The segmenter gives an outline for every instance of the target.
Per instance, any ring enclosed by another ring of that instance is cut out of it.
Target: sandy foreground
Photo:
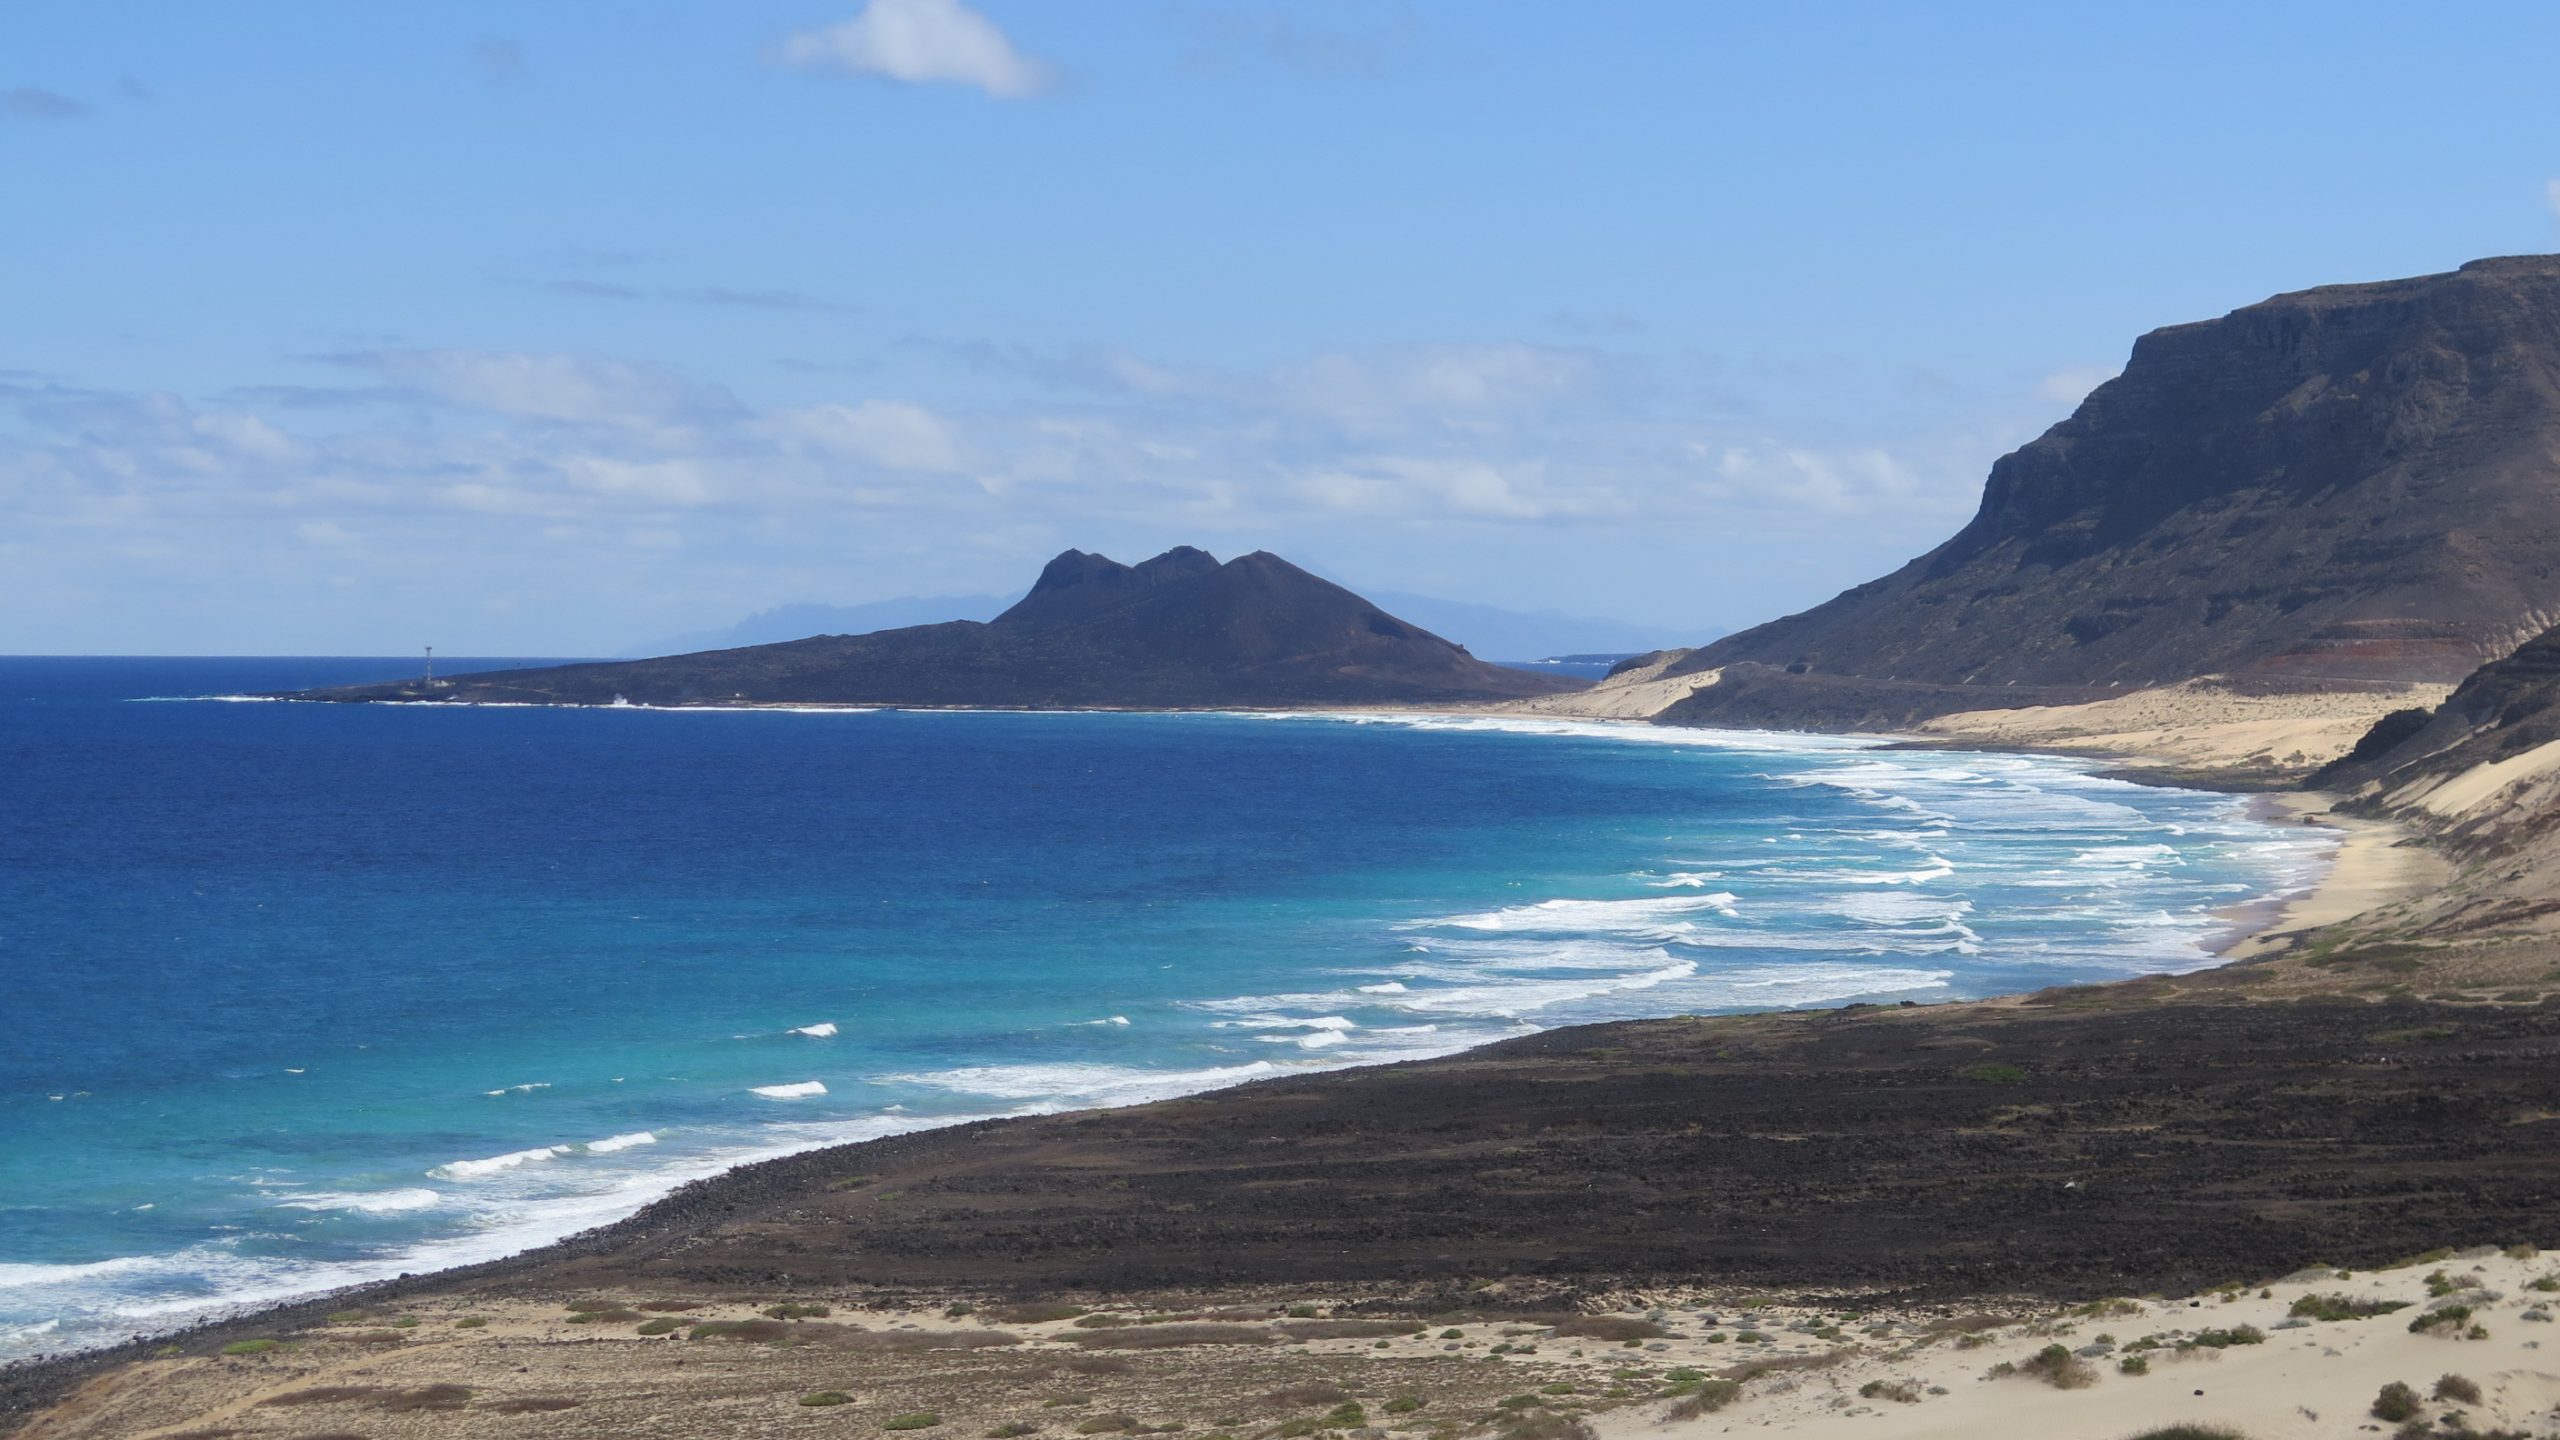
[[[2405,1382],[2426,1419],[2546,1434],[2560,1400],[2560,1350],[2546,1352],[2560,1263],[2525,1248],[2442,1254],[2366,1274],[2319,1269],[2181,1298],[2100,1297],[2079,1306],[1866,1309],[1852,1296],[1817,1311],[1733,1293],[1661,1293],[1604,1314],[1376,1316],[1348,1297],[1326,1305],[1269,1301],[1182,1312],[1056,1307],[866,1307],[797,1299],[798,1318],[777,1319],[753,1297],[686,1303],[615,1294],[358,1310],[240,1354],[152,1361],[100,1378],[21,1432],[27,1440],[261,1440],[265,1437],[867,1435],[907,1429],[951,1436],[1181,1434],[1245,1439],[1369,1431],[1445,1438],[1581,1419],[1604,1440],[1768,1432],[1813,1437],[2128,1437],[2175,1424],[2219,1424],[2257,1440],[2395,1431],[2370,1415],[2382,1386]]]

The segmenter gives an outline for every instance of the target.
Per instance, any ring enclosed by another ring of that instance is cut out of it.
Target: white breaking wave
[[[592,1154],[608,1154],[658,1143],[658,1137],[649,1130],[615,1135],[586,1143],[585,1149]]]
[[[564,1144],[512,1152],[483,1159],[468,1159],[449,1162],[425,1172],[431,1178],[461,1181],[478,1180],[526,1165],[547,1162],[570,1153],[573,1148]]]
[[[815,1024],[793,1029],[790,1033],[818,1038],[828,1038],[836,1036],[839,1032],[838,1027],[834,1022],[820,1022]]]
[[[808,1081],[756,1087],[751,1087],[751,1093],[770,1099],[785,1100],[821,1096],[828,1093],[827,1088],[821,1081]]]
[[[433,1208],[444,1203],[446,1198],[441,1192],[421,1187],[413,1187],[379,1192],[321,1192],[281,1196],[271,1202],[274,1207],[319,1211],[349,1211],[361,1213],[400,1213]]]
[[[1555,899],[1497,910],[1408,923],[1399,929],[1449,927],[1477,931],[1524,931],[1550,933],[1605,932],[1647,933],[1675,929],[1690,916],[1711,913],[1729,918],[1736,914],[1733,893],[1720,892],[1699,896],[1612,900]]]

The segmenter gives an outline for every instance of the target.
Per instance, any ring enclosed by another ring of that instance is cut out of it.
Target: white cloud
[[[1020,52],[996,24],[957,0],[869,0],[861,14],[846,22],[791,34],[776,50],[780,63],[802,69],[830,69],[877,75],[909,83],[954,83],[975,87],[996,98],[1017,99],[1041,93],[1050,83],[1047,67]]]
[[[2038,384],[2036,391],[2038,399],[2056,404],[2075,406],[2099,386],[2120,373],[2116,367],[2067,367],[2048,374]]]
[[[853,456],[896,471],[950,472],[963,468],[962,446],[951,424],[923,406],[901,401],[867,400],[855,405],[824,404],[776,416],[776,428],[785,435],[802,439],[831,452]]]
[[[371,352],[342,359],[454,404],[513,416],[561,422],[630,425],[684,424],[737,409],[735,401],[718,387],[703,385],[653,364],[559,354],[451,349]]]

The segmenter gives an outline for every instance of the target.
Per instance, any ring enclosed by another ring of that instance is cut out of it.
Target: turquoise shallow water
[[[1421,718],[458,709],[153,700],[397,675],[404,661],[0,661],[0,1357],[54,1351],[175,1323],[213,1308],[501,1254],[624,1214],[675,1183],[752,1157],[969,1117],[1139,1100],[1300,1069],[1440,1053],[1545,1026],[1643,1015],[1961,996],[2207,964],[2216,909],[2308,884],[2328,855],[2325,835],[2255,822],[2232,797],[2130,786],[2052,758],[1890,750],[1838,738]]]

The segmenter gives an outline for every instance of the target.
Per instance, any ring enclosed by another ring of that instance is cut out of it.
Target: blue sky
[[[0,20],[0,652],[600,653],[784,603],[1008,590],[1067,545],[1134,559],[1176,543],[1282,552],[1356,585],[1717,630],[1800,608],[1928,548],[1969,515],[1988,462],[2064,415],[2143,332],[2307,285],[2438,271],[2474,257],[2560,248],[2560,10],[2550,6],[1585,4],[906,0],[561,5],[19,4]]]

